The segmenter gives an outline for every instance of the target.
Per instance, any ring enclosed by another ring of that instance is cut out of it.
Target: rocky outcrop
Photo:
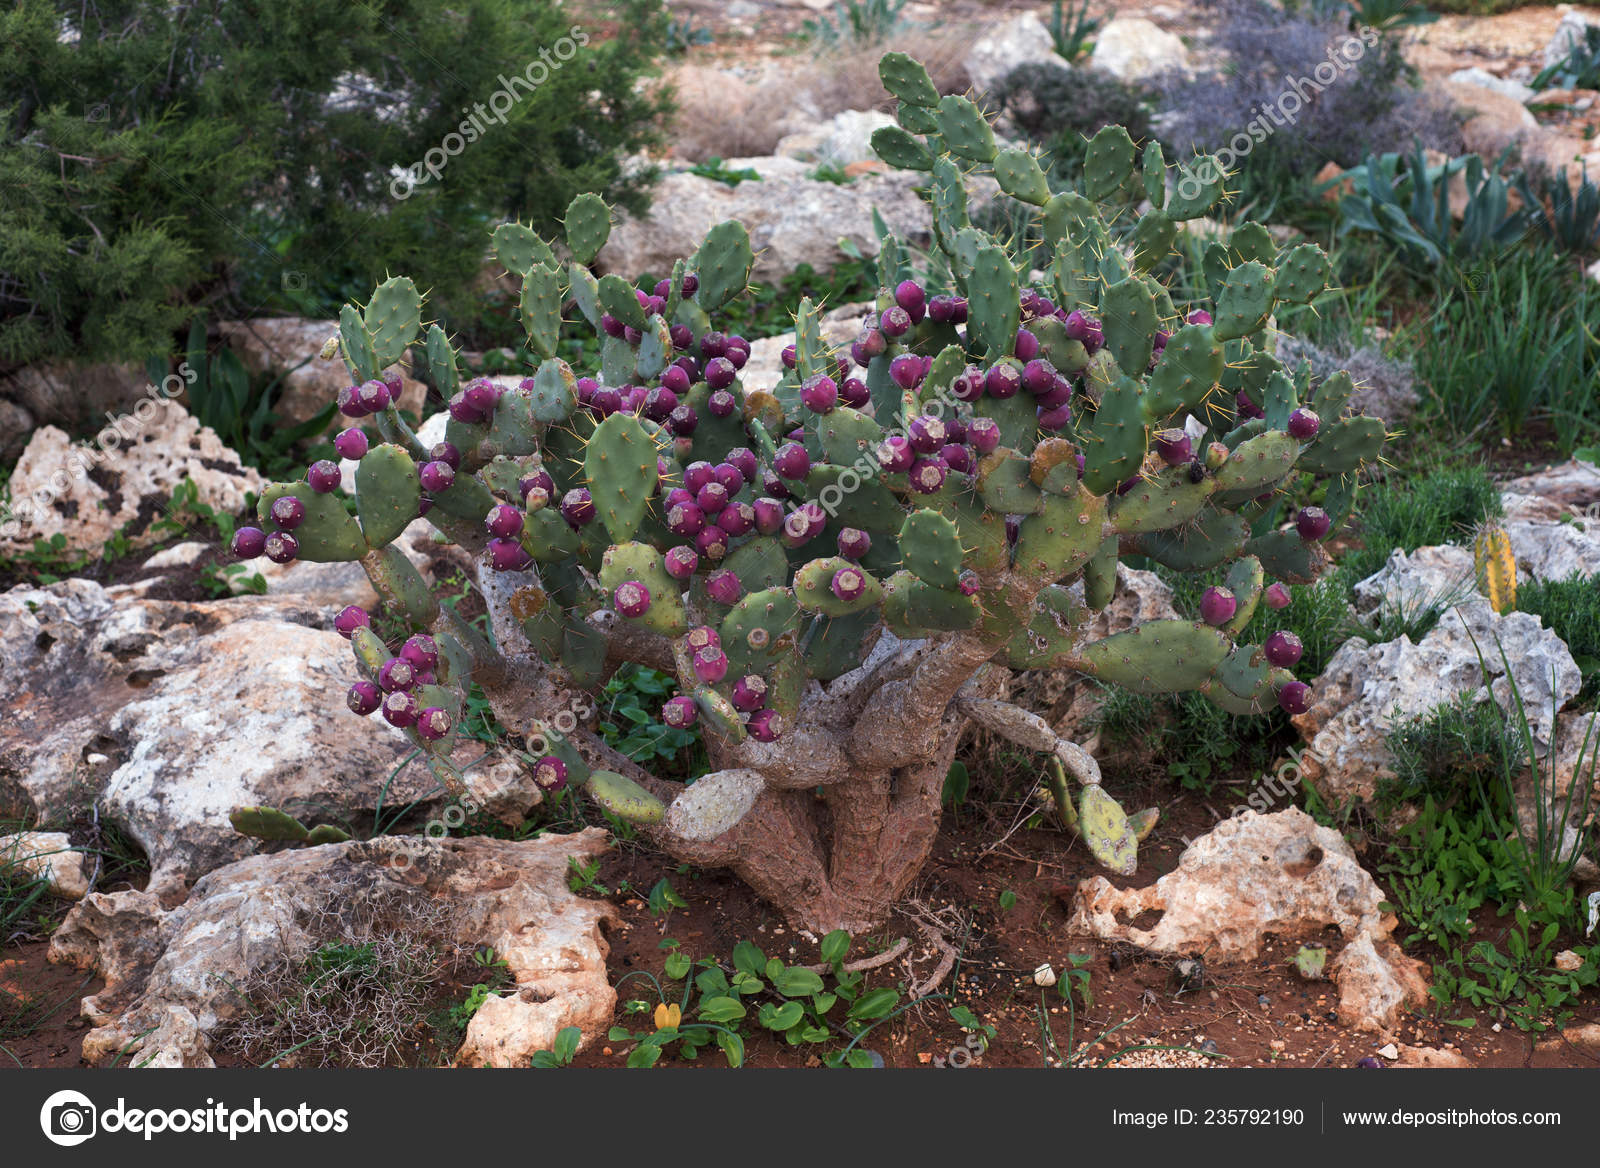
[[[1337,928],[1345,945],[1329,966],[1338,987],[1340,1019],[1356,1029],[1382,1031],[1393,1027],[1404,1007],[1426,1001],[1427,985],[1422,964],[1404,956],[1391,937],[1397,918],[1381,909],[1385,894],[1356,860],[1353,850],[1338,832],[1322,827],[1297,807],[1269,815],[1243,810],[1191,844],[1180,857],[1177,869],[1144,888],[1119,890],[1101,875],[1080,883],[1069,928],[1075,934],[1128,943],[1150,952],[1179,957],[1203,956],[1208,965],[1254,960],[1268,934],[1284,939],[1321,940],[1325,928]]]
[[[1070,64],[1055,51],[1051,34],[1038,17],[1030,13],[1015,17],[990,29],[975,41],[963,60],[973,90],[980,95],[995,88],[1013,68],[1023,65],[1053,64],[1065,68]]]
[[[82,1003],[82,1014],[94,1027],[83,1041],[83,1058],[92,1063],[118,1054],[129,1066],[209,1067],[220,1035],[258,1005],[239,993],[259,975],[299,961],[326,944],[359,941],[374,928],[401,931],[443,956],[490,946],[507,967],[514,985],[488,998],[472,1018],[456,1060],[464,1066],[526,1066],[534,1051],[551,1048],[560,1029],[575,1025],[589,1042],[610,1024],[616,1001],[604,967],[608,948],[600,927],[616,915],[605,902],[576,898],[567,888],[568,864],[604,851],[605,833],[591,828],[580,833],[515,842],[479,838],[428,840],[401,837],[326,845],[244,859],[205,876],[181,903],[169,909],[148,892],[93,894],[73,910],[51,940],[50,960],[99,971],[107,985]]]
[[[53,894],[68,899],[81,900],[89,891],[88,879],[83,870],[83,852],[73,849],[66,832],[27,831],[0,836],[0,873],[20,873],[27,877],[44,880]]]
[[[1147,19],[1138,17],[1120,17],[1110,20],[1096,35],[1091,60],[1093,65],[1127,83],[1139,82],[1163,75],[1185,71],[1189,66],[1188,51],[1181,38]]]

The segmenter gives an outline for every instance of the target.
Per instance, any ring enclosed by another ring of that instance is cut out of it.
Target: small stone
[[[1582,968],[1585,962],[1584,957],[1573,950],[1569,949],[1560,952],[1555,956],[1554,963],[1557,970],[1564,972],[1574,972]]]
[[[1377,1054],[1381,1057],[1387,1060],[1393,1061],[1399,1059],[1399,1051],[1394,1043],[1388,1043],[1378,1049]]]
[[[1046,962],[1038,966],[1034,971],[1032,976],[1034,983],[1038,986],[1047,988],[1057,984],[1058,977],[1050,963]]]

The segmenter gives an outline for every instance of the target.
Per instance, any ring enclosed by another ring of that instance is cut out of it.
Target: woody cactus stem
[[[1381,420],[1348,416],[1349,376],[1329,376],[1311,393],[1308,367],[1287,371],[1274,355],[1269,323],[1276,303],[1305,304],[1324,287],[1329,263],[1314,245],[1279,249],[1257,224],[1238,226],[1183,283],[1210,296],[1182,306],[1156,277],[1183,220],[1208,213],[1223,197],[1224,174],[1213,158],[1172,169],[1154,142],[1140,152],[1121,128],[1105,128],[1089,143],[1082,190],[1052,194],[1036,157],[998,147],[978,108],[960,96],[940,99],[920,64],[889,53],[880,74],[899,102],[899,123],[873,136],[885,161],[927,173],[936,261],[919,275],[895,236],[879,239],[879,300],[847,357],[824,344],[817,308],[803,301],[779,383],[746,384],[747,341],[714,329],[715,316],[745,290],[754,258],[744,226],[725,222],[651,290],[588,269],[609,234],[609,211],[582,195],[565,217],[567,261],[527,226],[503,223],[492,235],[499,261],[524,284],[518,308],[528,334],[526,378],[460,382],[455,353],[408,280],[386,280],[366,307],[344,309],[337,346],[352,375],[340,406],[372,432],[341,436],[341,452],[358,459],[355,506],[301,482],[271,486],[240,553],[359,561],[411,639],[386,645],[365,620],[342,615],[360,673],[346,699],[355,716],[382,716],[412,740],[447,787],[462,786],[449,759],[467,685],[481,685],[503,724],[529,736],[546,790],[575,787],[685,861],[731,867],[797,924],[819,931],[876,927],[925,863],[938,829],[941,787],[963,728],[977,723],[1049,758],[1060,816],[1105,867],[1130,873],[1154,813],[1128,817],[1104,789],[1094,759],[1032,714],[1000,701],[1008,669],[1068,668],[1144,692],[1195,691],[1237,715],[1306,705],[1290,643],[1238,644],[1264,596],[1275,607],[1286,583],[1310,582],[1327,561],[1318,544],[1350,514],[1358,473],[1387,439]],[[714,769],[688,786],[665,782],[609,748],[595,730],[593,693],[624,663],[646,663],[678,679],[662,717],[701,731]],[[1137,555],[1181,571],[1218,573],[1204,611],[1091,640],[1089,615],[1112,600],[1120,557]],[[474,554],[494,643],[439,604],[393,541],[419,515]],[[398,388],[377,378],[412,345],[450,407],[444,442],[426,450],[393,407]],[[1021,205],[1043,247],[1020,256],[969,222],[965,183],[984,172]],[[600,365],[583,377],[555,354],[564,324],[581,315],[600,334]],[[1309,474],[1337,476],[1318,507],[1287,516],[1279,502]]]

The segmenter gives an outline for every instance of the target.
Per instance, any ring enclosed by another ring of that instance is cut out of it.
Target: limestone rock
[[[1543,50],[1543,66],[1547,68],[1564,62],[1574,48],[1584,44],[1587,27],[1594,22],[1583,12],[1568,7],[1561,15],[1557,28]]]
[[[1340,1018],[1360,1030],[1383,1030],[1393,1025],[1403,1007],[1427,999],[1421,964],[1404,956],[1390,937],[1397,920],[1379,907],[1386,898],[1340,834],[1321,826],[1297,807],[1265,816],[1248,809],[1226,820],[1189,846],[1180,857],[1177,869],[1144,888],[1121,890],[1097,875],[1079,884],[1069,928],[1074,934],[1126,942],[1169,957],[1205,954],[1206,961],[1219,964],[1255,959],[1268,933],[1283,939],[1319,939],[1327,926],[1337,927],[1346,944],[1329,968],[1340,990]],[[1146,929],[1126,923],[1151,912],[1160,917]]]
[[[795,343],[795,333],[789,332],[751,341],[749,358],[741,374],[741,383],[748,388],[769,390],[778,383],[784,372],[781,359],[783,349]],[[839,306],[826,312],[820,321],[823,341],[837,350],[846,350],[859,334],[862,322],[874,310],[871,302],[857,302]]]
[[[351,715],[342,697],[355,672],[348,643],[331,629],[332,610],[289,598],[251,597],[192,604],[114,595],[93,582],[74,578],[42,589],[20,586],[0,595],[0,734],[0,812],[29,814],[43,821],[69,819],[97,800],[101,817],[121,827],[148,853],[154,889],[174,885],[270,845],[234,833],[227,815],[238,806],[269,805],[322,822],[357,822],[370,813],[387,776],[410,751],[408,739],[379,719]],[[418,799],[425,808],[434,783],[423,767],[407,767],[387,793],[387,805],[399,807]]]
[[[1096,35],[1091,64],[1128,83],[1140,82],[1167,73],[1187,70],[1189,66],[1188,50],[1178,36],[1141,17],[1119,17],[1109,21]]]
[[[1013,69],[1020,65],[1049,63],[1070,69],[1070,64],[1056,52],[1050,32],[1036,15],[1028,13],[1013,18],[988,30],[972,46],[962,61],[974,92],[980,95],[993,89]]]
[[[151,389],[144,369],[137,363],[84,364],[73,362],[45,362],[17,369],[0,386],[0,395],[14,404],[13,419],[25,413],[34,425],[53,425],[76,431],[105,424],[107,411],[114,416],[132,406]],[[14,436],[12,431],[0,431],[0,443]],[[171,392],[179,392],[176,383]]]
[[[1478,154],[1486,160],[1497,158],[1506,148],[1538,133],[1538,122],[1518,99],[1478,85],[1446,80],[1440,88],[1466,116],[1461,132],[1467,151]]]
[[[1506,490],[1524,495],[1535,496],[1571,507],[1586,508],[1600,501],[1600,465],[1575,458],[1563,463],[1507,483]]]
[[[63,430],[47,425],[34,434],[10,478],[11,512],[0,518],[0,550],[31,547],[35,539],[61,534],[70,548],[97,552],[115,532],[130,524],[134,547],[154,540],[149,524],[166,513],[174,491],[184,479],[194,480],[199,502],[228,515],[241,511],[247,492],[259,492],[267,485],[258,472],[241,464],[238,455],[179,405],[159,398],[142,400],[138,409],[122,417],[114,433],[103,432],[94,444],[74,443]]]
[[[1536,93],[1531,87],[1511,79],[1498,77],[1479,67],[1460,69],[1448,76],[1447,81],[1456,84],[1475,86],[1486,89],[1524,104]]]
[[[774,153],[817,165],[830,165],[842,168],[857,162],[878,160],[871,146],[870,137],[877,129],[897,124],[892,115],[874,110],[847,110],[807,130],[785,136],[775,147]]]
[[[88,879],[83,870],[83,853],[72,849],[68,836],[62,832],[27,831],[0,836],[0,873],[7,870],[20,871],[30,877],[44,879],[53,893],[66,899],[80,900],[89,892]]]
[[[81,1014],[95,1026],[83,1041],[83,1056],[91,1063],[121,1051],[130,1065],[208,1067],[222,1030],[246,1008],[231,986],[343,937],[334,934],[353,906],[366,906],[371,919],[386,919],[445,949],[469,952],[487,944],[505,961],[516,984],[487,1000],[471,1021],[457,1061],[472,1066],[526,1066],[534,1050],[551,1048],[559,1029],[576,1025],[587,1043],[608,1026],[616,1004],[604,967],[608,948],[600,926],[616,916],[609,904],[574,897],[566,885],[568,863],[603,852],[606,835],[596,828],[517,843],[480,838],[428,840],[397,837],[314,847],[243,859],[203,878],[180,905],[169,908],[144,891],[91,895],[69,915],[51,942],[50,960],[98,970],[108,983],[102,992],[83,1001]]]

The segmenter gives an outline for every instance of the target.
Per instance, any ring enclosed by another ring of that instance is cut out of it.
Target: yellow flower
[[[680,1005],[663,1003],[657,1006],[654,1013],[654,1022],[657,1030],[677,1028],[682,1019],[682,1011]]]

